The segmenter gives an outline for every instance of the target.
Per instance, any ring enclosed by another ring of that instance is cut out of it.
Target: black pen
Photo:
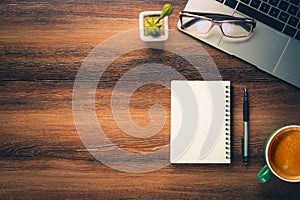
[[[249,164],[248,163],[249,149],[249,107],[248,94],[247,89],[245,89],[244,94],[243,108],[243,112],[244,130],[242,141],[242,145],[243,151],[242,159],[245,165]]]

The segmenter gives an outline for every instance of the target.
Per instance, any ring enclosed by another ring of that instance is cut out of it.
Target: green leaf
[[[155,37],[158,37],[160,34],[160,28],[156,26],[152,26],[154,27],[149,27],[148,30],[149,35],[151,35]]]

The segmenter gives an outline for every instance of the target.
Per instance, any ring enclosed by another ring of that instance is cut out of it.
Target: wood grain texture
[[[202,199],[220,199],[225,197],[237,199],[300,199],[300,185],[283,182],[273,177],[269,183],[262,185],[256,180],[256,174],[264,164],[264,144],[269,134],[279,127],[290,124],[300,124],[300,90],[240,60],[230,56],[196,40],[208,53],[216,64],[224,80],[231,80],[233,85],[232,140],[232,165],[169,165],[155,172],[138,174],[120,172],[108,167],[95,159],[83,145],[76,130],[72,109],[72,95],[75,78],[80,66],[91,50],[99,44],[114,35],[138,27],[138,13],[147,10],[159,10],[166,1],[148,0],[129,1],[125,0],[76,0],[48,1],[42,0],[28,1],[4,0],[0,4],[0,160],[0,199]],[[145,85],[133,94],[130,103],[130,114],[137,124],[144,126],[150,122],[149,113],[150,107],[156,102],[165,108],[167,115],[165,126],[157,135],[146,139],[132,137],[121,131],[113,118],[110,103],[113,87],[124,73],[135,66],[151,62],[156,62],[171,66],[190,80],[201,79],[191,65],[172,53],[149,49],[142,49],[124,55],[114,62],[105,73],[105,80],[98,86],[96,94],[97,100],[95,106],[98,119],[108,137],[115,144],[126,151],[147,154],[155,151],[169,144],[170,124],[170,90],[160,85]],[[246,167],[241,162],[242,110],[243,91],[246,86],[249,90],[250,100],[250,165]],[[169,20],[171,30],[175,30],[179,11],[183,9],[187,1],[174,0],[175,12]],[[144,80],[141,72],[140,82]],[[135,159],[127,161],[135,163]]]

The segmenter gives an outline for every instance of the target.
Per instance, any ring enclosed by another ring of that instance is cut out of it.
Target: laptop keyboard
[[[238,0],[215,0],[221,3],[249,16],[285,34],[298,40],[300,40],[300,0]]]

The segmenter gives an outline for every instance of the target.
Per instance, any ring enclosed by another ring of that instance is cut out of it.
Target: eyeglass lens
[[[250,23],[244,22],[222,22],[221,25],[222,32],[223,32],[225,36],[232,37],[244,37],[249,36],[254,26]],[[182,25],[184,25],[185,29],[191,32],[200,34],[204,34],[209,32],[213,25],[213,22],[204,18],[198,18],[187,16],[183,16],[182,19]]]

